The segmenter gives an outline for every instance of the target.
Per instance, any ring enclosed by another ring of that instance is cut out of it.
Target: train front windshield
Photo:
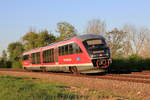
[[[98,39],[91,39],[83,41],[83,43],[87,50],[89,54],[92,58],[101,58],[99,57],[109,58],[110,56],[110,52],[108,47],[107,46],[106,42],[104,40]]]

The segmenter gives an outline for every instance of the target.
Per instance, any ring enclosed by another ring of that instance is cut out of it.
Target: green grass
[[[27,78],[18,77],[4,76],[0,76],[0,100],[76,100],[78,96],[70,92],[65,91],[66,86],[60,85],[50,84],[46,83],[36,82],[32,81]]]
[[[91,89],[86,92],[84,88],[76,87],[75,86],[73,90],[71,87],[64,85],[63,85],[59,83],[43,81],[41,79],[35,78],[22,77],[6,76],[0,76],[0,100],[95,100],[111,98],[113,97],[118,98],[118,95],[114,95],[111,91],[98,91]],[[126,98],[124,97],[120,96],[123,98]],[[74,91],[75,90],[77,91]],[[84,92],[86,93],[83,93]]]

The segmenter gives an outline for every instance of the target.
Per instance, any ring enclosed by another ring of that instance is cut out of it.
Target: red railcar
[[[81,72],[90,73],[99,72],[108,68],[111,62],[110,53],[110,49],[108,48],[104,37],[100,35],[90,34],[85,34],[83,35],[77,36],[70,39],[64,41],[51,44],[45,47],[43,47],[31,50],[32,51],[24,52],[23,55],[23,62],[22,60],[23,68],[26,69],[33,70],[52,71],[69,71],[73,73],[83,73]]]

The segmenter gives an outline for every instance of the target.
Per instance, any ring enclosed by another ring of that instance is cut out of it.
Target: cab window
[[[23,58],[23,60],[29,60],[29,55],[24,55]]]

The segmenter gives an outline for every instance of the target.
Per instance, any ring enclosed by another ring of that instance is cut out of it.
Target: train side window
[[[40,64],[40,52],[36,53],[37,57],[37,64]]]
[[[75,43],[73,43],[59,47],[59,56],[68,55],[73,54],[82,53],[82,51],[80,47]]]
[[[44,51],[43,52],[43,62],[46,63],[48,62],[48,50]]]
[[[54,62],[54,49],[51,49],[43,51],[43,62],[45,63],[49,63]]]
[[[40,52],[36,52],[38,53],[33,53],[31,54],[32,58],[32,64],[40,64]]]
[[[68,45],[66,45],[64,46],[65,50],[64,55],[68,55],[69,54],[68,49]]]
[[[46,60],[46,51],[43,51],[43,61],[45,64]]]
[[[31,54],[32,58],[32,64],[35,64],[35,53],[33,53]]]
[[[50,63],[54,62],[54,49],[50,49],[49,53],[50,51],[49,60]]]
[[[62,54],[62,47],[59,47],[59,56],[63,55]]]
[[[50,59],[51,54],[51,50],[47,50],[47,63],[49,63],[51,58]]]
[[[48,58],[49,52],[48,50],[44,51],[46,52],[45,62],[47,63],[48,62]]]
[[[52,62],[54,62],[54,49],[52,49]]]
[[[82,51],[78,44],[74,43],[74,53],[82,53]]]
[[[68,45],[69,49],[68,53],[69,51],[69,54],[73,54],[73,46],[74,45],[70,44]]]
[[[52,53],[52,50],[51,49],[47,51],[49,52],[48,55],[48,63],[50,63],[52,59],[51,57]]]
[[[43,57],[43,62],[45,62],[45,60],[46,54],[44,50],[42,55]]]
[[[51,57],[52,53],[50,52],[53,50],[49,49],[51,50],[48,50],[47,58],[47,62],[50,63],[51,61]]]
[[[67,55],[68,53],[68,46],[66,45],[59,47],[59,56]]]
[[[65,53],[65,49],[63,45],[62,48],[62,57]]]

